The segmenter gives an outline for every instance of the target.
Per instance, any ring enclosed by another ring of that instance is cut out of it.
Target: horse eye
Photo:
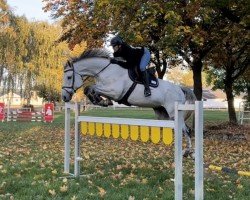
[[[68,76],[67,78],[69,81],[72,77],[73,76]]]

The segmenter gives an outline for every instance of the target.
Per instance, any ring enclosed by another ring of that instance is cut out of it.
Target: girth
[[[129,106],[131,106],[130,102],[129,104],[127,100],[129,99],[128,98],[135,88],[137,84],[138,83],[134,82],[133,83],[129,89],[123,97],[123,98],[116,102],[120,103],[118,104],[123,104]]]

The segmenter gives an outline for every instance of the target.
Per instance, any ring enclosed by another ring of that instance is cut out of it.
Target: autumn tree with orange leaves
[[[64,64],[70,57],[79,55],[85,48],[84,43],[79,45],[74,52],[70,50],[65,42],[59,43],[56,42],[60,35],[61,31],[60,25],[56,24],[51,25],[46,22],[30,22],[24,17],[17,17],[13,15],[8,22],[7,25],[6,31],[0,32],[0,59],[1,72],[5,72],[1,79],[1,92],[10,93],[18,91],[24,101],[25,98],[26,100],[25,104],[30,104],[31,95],[33,90],[38,91],[39,95],[47,101],[60,101],[63,67]]]
[[[200,0],[195,1],[179,0],[168,1],[164,0],[155,1],[143,0],[130,0],[126,1],[106,0],[43,0],[46,4],[45,11],[52,11],[54,18],[61,18],[64,32],[61,41],[66,40],[71,47],[82,41],[87,41],[88,47],[97,47],[101,45],[109,33],[118,33],[129,43],[133,45],[141,45],[146,46],[150,49],[152,57],[152,63],[155,65],[160,78],[164,76],[167,68],[180,59],[185,60],[193,72],[193,82],[194,92],[198,100],[202,100],[202,70],[204,70],[204,64],[207,60],[211,61],[210,53],[222,43],[224,36],[232,33],[230,30],[233,24],[237,24],[240,32],[245,30],[249,30],[248,17],[248,4],[246,0],[234,1],[227,0],[223,1],[207,0],[208,1]]]

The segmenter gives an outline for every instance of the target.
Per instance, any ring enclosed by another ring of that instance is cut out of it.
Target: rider
[[[137,66],[139,66],[143,76],[143,83],[145,88],[144,92],[144,96],[147,97],[151,95],[151,93],[149,85],[148,74],[146,68],[150,61],[150,54],[149,50],[145,47],[133,47],[124,42],[120,36],[115,36],[115,37],[111,39],[111,46],[113,47],[114,53],[114,57],[121,57],[126,60],[127,64],[130,68]],[[115,60],[112,61],[115,63]]]

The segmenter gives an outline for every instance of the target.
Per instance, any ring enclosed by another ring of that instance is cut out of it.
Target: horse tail
[[[193,91],[190,89],[186,87],[182,86],[181,87],[181,88],[185,95],[186,101],[185,103],[192,104],[194,104],[196,100],[197,100],[195,95]]]
[[[193,91],[190,89],[186,87],[182,86],[181,87],[181,88],[185,96],[185,100],[186,98],[185,104],[194,104],[196,100],[197,100],[195,95]],[[192,115],[193,111],[186,111],[184,117],[185,122],[191,115]]]

